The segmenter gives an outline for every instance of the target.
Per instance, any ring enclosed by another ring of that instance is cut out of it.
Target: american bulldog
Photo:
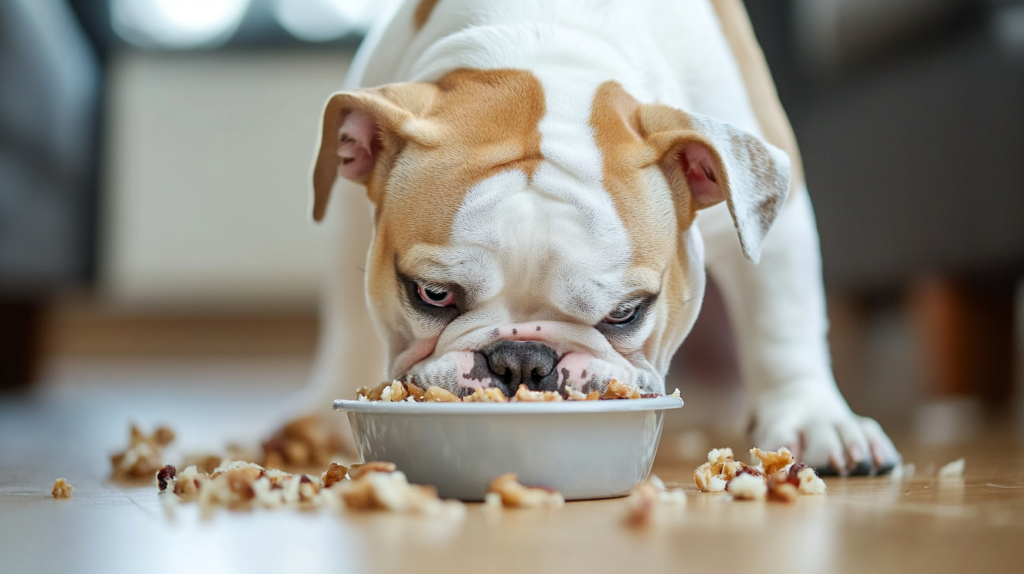
[[[346,90],[332,95],[325,106],[313,176],[313,218],[331,220],[336,232],[334,265],[325,295],[321,344],[311,387],[318,399],[349,397],[367,380],[353,364],[375,362],[360,290],[364,285],[370,320],[384,343],[383,375],[464,394],[486,385],[512,395],[522,383],[535,390],[602,390],[613,378],[639,387],[642,392],[662,392],[670,359],[690,330],[700,309],[708,270],[722,290],[734,325],[749,399],[753,444],[771,450],[785,445],[811,466],[861,474],[894,466],[900,456],[876,421],[853,414],[838,390],[831,369],[818,237],[795,139],[740,0],[411,0],[401,5],[370,33],[356,56]],[[372,233],[364,276],[347,255],[359,246],[366,211],[354,205],[341,180],[361,185],[370,203]]]

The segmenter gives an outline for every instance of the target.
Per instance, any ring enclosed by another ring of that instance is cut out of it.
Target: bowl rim
[[[381,414],[426,415],[481,415],[563,414],[612,413],[663,410],[680,408],[684,406],[683,400],[677,397],[666,396],[657,398],[587,401],[528,402],[502,403],[449,403],[362,401],[341,399],[333,401],[333,409],[342,412]]]

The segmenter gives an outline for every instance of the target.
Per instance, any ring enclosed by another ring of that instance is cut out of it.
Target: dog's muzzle
[[[493,385],[501,388],[506,396],[512,397],[522,383],[531,390],[538,391],[557,391],[558,374],[556,370],[558,355],[549,347],[537,342],[500,341],[479,352],[485,360],[488,373]]]

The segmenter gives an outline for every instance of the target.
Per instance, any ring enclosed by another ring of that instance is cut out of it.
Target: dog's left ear
[[[726,201],[732,216],[744,256],[756,264],[759,260],[763,240],[784,204],[790,189],[790,159],[786,153],[752,135],[711,117],[693,114],[659,104],[647,104],[640,107],[638,120],[641,133],[660,160],[660,165],[674,193],[686,193],[685,202],[695,211]]]
[[[363,89],[333,94],[324,107],[318,149],[313,168],[313,219],[318,222],[323,218],[331,191],[338,176],[367,186],[369,198],[376,203],[380,191],[373,183],[374,178],[384,178],[393,160],[408,142],[414,141],[427,145],[437,144],[437,131],[431,123],[423,118],[439,90],[434,83],[414,83],[393,84],[371,89]]]

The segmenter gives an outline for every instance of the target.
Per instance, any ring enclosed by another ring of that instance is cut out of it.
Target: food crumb
[[[368,387],[360,387],[357,391],[357,397],[364,397],[369,401],[380,401],[385,388],[389,387],[392,383],[383,382],[372,389]]]
[[[798,486],[799,482],[791,479],[791,473],[784,470],[780,470],[771,476],[768,481],[768,498],[774,501],[790,503],[795,502],[799,494]]]
[[[790,451],[786,447],[780,448],[778,452],[770,451],[763,451],[755,447],[749,450],[750,454],[760,459],[763,467],[763,471],[765,475],[770,476],[779,470],[793,463],[794,459]]]
[[[308,470],[312,467],[322,468],[329,463],[332,457],[341,453],[343,449],[343,442],[340,435],[330,421],[313,415],[292,419],[262,443],[262,459],[257,461],[263,468],[277,468],[286,467],[290,470]]]
[[[354,510],[388,510],[394,512],[406,512],[424,514],[435,514],[447,507],[462,503],[451,501],[443,502],[438,496],[435,487],[410,484],[404,474],[398,471],[393,472],[369,472],[357,479],[343,483],[339,491],[341,499],[347,508]]]
[[[727,491],[736,499],[741,500],[761,500],[765,499],[767,492],[767,486],[762,478],[746,473],[737,474],[737,475],[727,483]]]
[[[626,499],[627,510],[626,519],[627,524],[634,527],[646,526],[655,520],[658,509],[667,506],[684,506],[686,502],[686,495],[682,489],[667,490],[662,480],[655,475],[651,475],[648,479],[640,483],[634,488]]]
[[[591,390],[589,393],[585,394],[566,384],[564,388],[566,399],[570,401],[586,401],[601,400],[601,394],[595,390]]]
[[[513,400],[515,402],[541,402],[562,401],[563,397],[559,393],[550,391],[531,391],[525,384],[521,384],[518,388]]]
[[[898,482],[904,479],[908,479],[913,477],[916,471],[916,465],[913,463],[898,463],[890,473],[890,479],[895,482]]]
[[[348,473],[348,469],[341,465],[332,462],[321,476],[321,482],[325,488],[329,488],[334,484],[343,480]]]
[[[965,458],[960,458],[941,467],[938,472],[938,476],[940,479],[945,478],[959,478],[963,476],[965,468]]]
[[[166,465],[157,472],[156,477],[159,489],[163,493],[168,487],[169,482],[173,492],[173,484],[176,474],[176,468],[172,465]]]
[[[575,389],[568,384],[564,386],[564,392],[565,390],[567,400],[574,401],[583,401],[587,399],[587,395]]]
[[[195,466],[200,470],[204,472],[211,473],[227,458],[234,460],[246,460],[255,461],[258,457],[255,453],[249,452],[250,453],[236,452],[234,456],[225,457],[216,455],[204,454],[191,454],[186,456],[180,466],[184,467],[191,466]]]
[[[53,485],[52,494],[53,498],[58,499],[70,499],[72,495],[73,486],[68,483],[65,478],[58,478]]]
[[[626,384],[615,379],[612,379],[605,390],[604,399],[640,399],[641,397],[639,390],[635,387]]]
[[[462,398],[462,402],[493,402],[502,403],[507,402],[507,399],[502,391],[495,387],[478,387],[473,393]]]
[[[163,466],[163,448],[174,441],[175,435],[173,431],[166,427],[159,427],[150,435],[146,435],[135,425],[131,425],[128,447],[122,452],[112,455],[110,459],[113,469],[112,479],[128,479],[132,480],[153,477],[155,472]]]
[[[423,402],[461,402],[460,398],[454,394],[446,390],[436,386],[431,386],[425,391],[423,398]]]
[[[807,495],[812,495],[825,494],[827,490],[827,485],[816,473],[813,468],[807,467],[796,473],[799,480],[799,493]]]
[[[651,485],[646,482],[636,486],[626,499],[627,509],[626,521],[628,525],[636,527],[647,525],[653,521],[655,506],[658,500],[658,491]]]
[[[507,473],[494,478],[488,488],[488,492],[500,495],[502,505],[507,508],[535,508],[545,506],[559,507],[564,505],[564,497],[558,492],[536,487],[527,487],[519,483],[517,473]]]
[[[503,507],[502,504],[502,498],[500,494],[496,492],[489,492],[485,495],[484,504],[484,508],[487,510],[499,510]]]
[[[728,448],[716,449],[711,450],[708,454],[708,461],[696,469],[694,473],[694,479],[697,486],[704,492],[721,492],[725,490],[727,482],[733,478],[738,470],[746,466],[742,463],[735,461],[732,449]]]
[[[395,471],[397,467],[394,463],[383,461],[372,461],[365,463],[352,465],[348,470],[348,477],[354,481],[369,473],[376,472],[390,473]]]
[[[170,521],[175,520],[177,515],[177,507],[179,506],[181,499],[172,492],[162,492],[160,495],[161,506],[166,518]]]
[[[711,477],[708,483],[707,492],[722,492],[726,491],[727,485],[727,481],[719,477],[715,476]]]
[[[408,388],[402,381],[394,380],[391,384],[383,389],[381,395],[381,401],[388,402],[399,402],[409,397],[410,395]]]

